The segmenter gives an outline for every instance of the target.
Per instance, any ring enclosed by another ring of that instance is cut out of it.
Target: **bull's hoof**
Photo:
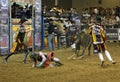
[[[69,60],[74,59],[76,54],[73,54],[73,55],[67,58]]]
[[[76,58],[77,57],[73,57],[72,60],[75,60]]]
[[[83,57],[84,56],[79,56],[78,59],[82,59]]]
[[[70,60],[74,60],[78,58],[74,57],[69,57],[66,59]]]

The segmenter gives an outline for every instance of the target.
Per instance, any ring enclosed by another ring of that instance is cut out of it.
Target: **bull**
[[[87,30],[81,30],[83,31],[79,32],[79,34],[78,34],[74,44],[72,45],[71,46],[74,51],[74,54],[72,56],[68,57],[68,59],[72,59],[81,58],[83,57],[86,50],[88,47],[88,56],[90,56],[90,52],[91,48],[92,40],[91,36],[87,33]],[[80,54],[79,55],[80,49],[80,47],[84,48],[82,49],[82,53]]]

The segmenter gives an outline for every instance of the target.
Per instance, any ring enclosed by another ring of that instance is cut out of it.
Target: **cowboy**
[[[14,36],[14,41],[11,49],[9,54],[4,58],[3,62],[6,63],[7,63],[8,58],[12,56],[14,54],[20,51],[20,50],[24,50],[24,63],[26,63],[26,58],[28,54],[28,48],[24,41],[25,35],[28,31],[31,31],[25,28],[25,22],[28,21],[27,19],[23,18],[21,18],[20,23],[19,21],[20,26],[17,30],[16,34]]]
[[[36,67],[43,68],[50,66],[55,66],[56,64],[56,66],[60,66],[63,65],[58,58],[54,57],[54,52],[50,52],[46,54],[47,53],[39,52],[37,53],[33,52],[31,53],[30,54],[30,58],[33,62],[33,63],[32,67]],[[55,65],[52,64],[51,62],[55,62]],[[37,66],[37,62],[41,62],[38,64]]]
[[[99,17],[97,18],[96,19],[96,23],[94,24],[89,28],[89,32],[88,32],[92,37],[93,45],[94,49],[94,53],[97,53],[101,61],[101,66],[104,66],[104,61],[105,61],[103,56],[102,53],[103,52],[104,52],[106,56],[109,60],[111,62],[113,63],[111,64],[115,64],[117,62],[113,61],[113,60],[108,50],[107,49],[106,42],[105,44],[106,39],[106,35],[105,35],[103,27],[101,25],[101,18]]]

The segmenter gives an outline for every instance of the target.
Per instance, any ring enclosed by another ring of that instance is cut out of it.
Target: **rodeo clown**
[[[50,67],[59,66],[63,65],[58,58],[54,57],[54,52],[45,53],[41,52],[36,52],[38,53],[33,52],[31,53],[30,54],[30,58],[33,62],[33,63],[32,67],[35,68],[33,67],[44,68],[50,66]],[[41,62],[38,64],[37,66],[37,62]],[[54,64],[50,62],[55,62],[55,64]]]
[[[3,62],[6,63],[7,63],[8,58],[19,51],[24,50],[24,58],[23,62],[26,63],[26,59],[28,54],[28,49],[27,45],[26,45],[24,40],[27,32],[31,31],[31,29],[26,29],[25,26],[25,22],[29,20],[26,20],[28,19],[22,18],[21,19],[19,22],[20,26],[17,30],[17,32],[13,35],[14,37],[14,39],[11,50],[10,49],[10,54],[9,54],[4,58]]]
[[[95,19],[97,20],[94,22],[97,22],[90,27],[88,33],[92,36],[94,51],[94,53],[97,53],[101,61],[101,66],[104,66],[104,58],[102,52],[104,52],[109,61],[113,63],[111,64],[116,64],[115,60],[114,62],[110,54],[107,49],[106,42],[105,44],[106,39],[106,35],[105,35],[103,27],[100,25],[101,21],[101,18],[99,17]]]

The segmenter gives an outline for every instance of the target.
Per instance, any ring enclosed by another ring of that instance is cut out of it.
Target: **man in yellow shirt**
[[[25,42],[24,43],[25,34],[29,31],[31,31],[25,28],[25,22],[28,20],[24,18],[21,18],[20,23],[19,21],[20,26],[17,30],[17,32],[14,38],[15,40],[13,43],[12,47],[9,54],[4,58],[3,62],[6,63],[7,63],[8,58],[12,56],[12,55],[16,53],[20,50],[24,50],[24,58],[23,62],[26,63],[26,59],[28,54],[28,48]]]
[[[101,18],[97,18],[96,21],[95,25],[94,23],[90,28],[89,26],[89,30],[88,33],[92,36],[94,51],[94,53],[97,53],[101,61],[101,66],[104,66],[104,58],[102,54],[102,52],[104,52],[106,56],[109,60],[111,62],[113,63],[111,64],[115,64],[117,62],[113,61],[113,60],[110,54],[107,49],[107,47],[105,43],[106,39],[106,35],[105,35],[103,27],[100,25],[101,21]]]

